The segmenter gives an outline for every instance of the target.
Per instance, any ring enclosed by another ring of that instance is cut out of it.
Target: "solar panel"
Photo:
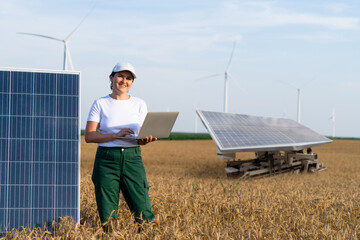
[[[198,115],[209,132],[221,153],[246,152],[269,151],[280,151],[299,150],[331,142],[331,140],[292,120],[288,119],[264,117],[226,113],[197,110]]]
[[[0,203],[0,234],[23,225],[32,228],[42,226],[45,221],[50,225],[53,220],[57,220],[63,216],[71,216],[78,223],[80,215],[80,160],[79,96],[80,72],[74,72],[0,68]]]

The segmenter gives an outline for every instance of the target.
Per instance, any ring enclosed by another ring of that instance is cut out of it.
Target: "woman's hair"
[[[133,81],[135,79],[133,73],[127,70],[124,71],[126,71],[130,73],[131,73],[131,74],[133,78]],[[114,77],[114,75],[118,72],[113,72],[109,75],[112,77]]]
[[[116,72],[112,72],[109,77],[115,77],[113,76],[117,73]],[[113,84],[114,83],[110,82],[110,87],[111,91],[113,88]],[[133,81],[134,81],[134,77],[132,73],[129,71],[133,77]]]

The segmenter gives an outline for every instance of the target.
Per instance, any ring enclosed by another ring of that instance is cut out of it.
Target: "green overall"
[[[148,193],[149,188],[144,167],[142,161],[140,147],[130,147],[126,148],[118,147],[103,147],[99,146],[97,150],[92,177],[92,180],[95,186],[95,190],[96,200],[101,222],[103,223],[107,221],[110,216],[116,219],[117,215],[119,202],[119,193],[121,191],[131,211],[135,216],[137,223],[143,220],[152,221],[155,217],[151,209],[150,201]]]

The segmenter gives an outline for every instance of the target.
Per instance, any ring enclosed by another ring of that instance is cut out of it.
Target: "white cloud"
[[[141,56],[150,61],[161,63],[168,63],[170,59],[177,63],[179,51],[181,55],[188,54],[193,55],[201,52],[214,51],[228,52],[234,40],[239,42],[243,40],[242,28],[247,27],[257,29],[281,26],[304,25],[318,26],[322,32],[313,34],[306,31],[302,34],[287,35],[286,38],[299,39],[314,41],[347,41],[337,30],[351,30],[359,28],[359,18],[323,16],[316,14],[280,8],[277,2],[236,3],[232,2],[221,3],[219,8],[206,8],[199,10],[188,9],[177,12],[166,12],[161,15],[161,19],[167,19],[161,22],[158,14],[150,12],[139,16],[129,16],[125,18],[113,18],[112,14],[96,19],[94,28],[104,28],[110,24],[121,27],[125,25],[124,31],[107,31],[108,37],[102,37],[101,41],[109,46],[113,46],[114,52],[136,57]],[[230,46],[225,50],[225,45]]]
[[[349,81],[345,83],[347,87],[352,88],[356,88],[354,89],[359,88],[360,90],[360,81],[355,82],[357,81]]]
[[[302,40],[319,43],[332,42],[349,42],[352,40],[347,37],[345,37],[342,33],[322,32],[314,32],[316,33],[302,34],[292,34],[284,35],[285,38],[292,39],[297,39]]]
[[[280,8],[276,3],[261,2],[263,3],[256,3],[238,4],[230,3],[224,4],[222,15],[223,15],[223,19],[227,19],[227,24],[252,27],[263,27],[287,25],[311,25],[335,29],[349,30],[358,29],[360,21],[359,18],[349,17],[343,17],[323,16],[319,14],[305,13],[298,13],[293,10]]]
[[[342,13],[349,8],[344,4],[342,3],[329,3],[324,6],[325,9],[337,14]]]

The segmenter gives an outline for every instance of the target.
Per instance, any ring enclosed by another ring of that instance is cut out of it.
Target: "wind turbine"
[[[94,6],[92,8],[80,22],[66,37],[65,39],[62,39],[49,36],[45,35],[30,33],[22,32],[18,32],[18,34],[21,34],[34,36],[41,37],[49,39],[58,41],[63,42],[64,46],[63,69],[64,70],[68,70],[68,62],[67,62],[68,60],[71,68],[71,70],[73,70],[73,66],[71,58],[70,53],[68,46],[69,39],[80,26],[84,21],[90,14],[93,10],[95,7],[95,3]]]
[[[296,89],[297,91],[297,122],[300,123],[301,123],[301,92],[304,86],[304,85],[301,87],[295,85],[284,81],[278,80],[284,84],[288,85]],[[309,83],[308,81],[305,85],[308,83]],[[312,81],[314,80],[313,78]]]
[[[195,119],[194,132],[197,133],[198,131],[198,124],[196,111],[198,110],[198,104],[196,104],[194,105],[195,111],[195,117],[194,121]]]
[[[301,89],[299,86],[297,89],[298,94],[297,103],[297,122],[300,123],[301,123]]]
[[[297,122],[300,123],[301,123],[301,88],[290,83],[279,80],[283,83],[292,87],[296,89],[298,94],[297,95]]]
[[[233,56],[234,51],[236,46],[236,40],[233,45],[232,51],[226,69],[224,73],[218,73],[214,74],[204,77],[196,79],[196,81],[201,80],[202,80],[218,76],[224,74],[224,111],[226,114],[228,107],[228,78],[229,78],[233,79],[230,73],[229,74],[229,69]]]
[[[332,136],[334,139],[335,135],[335,108],[333,108],[332,115],[329,119],[330,120],[332,120]]]

